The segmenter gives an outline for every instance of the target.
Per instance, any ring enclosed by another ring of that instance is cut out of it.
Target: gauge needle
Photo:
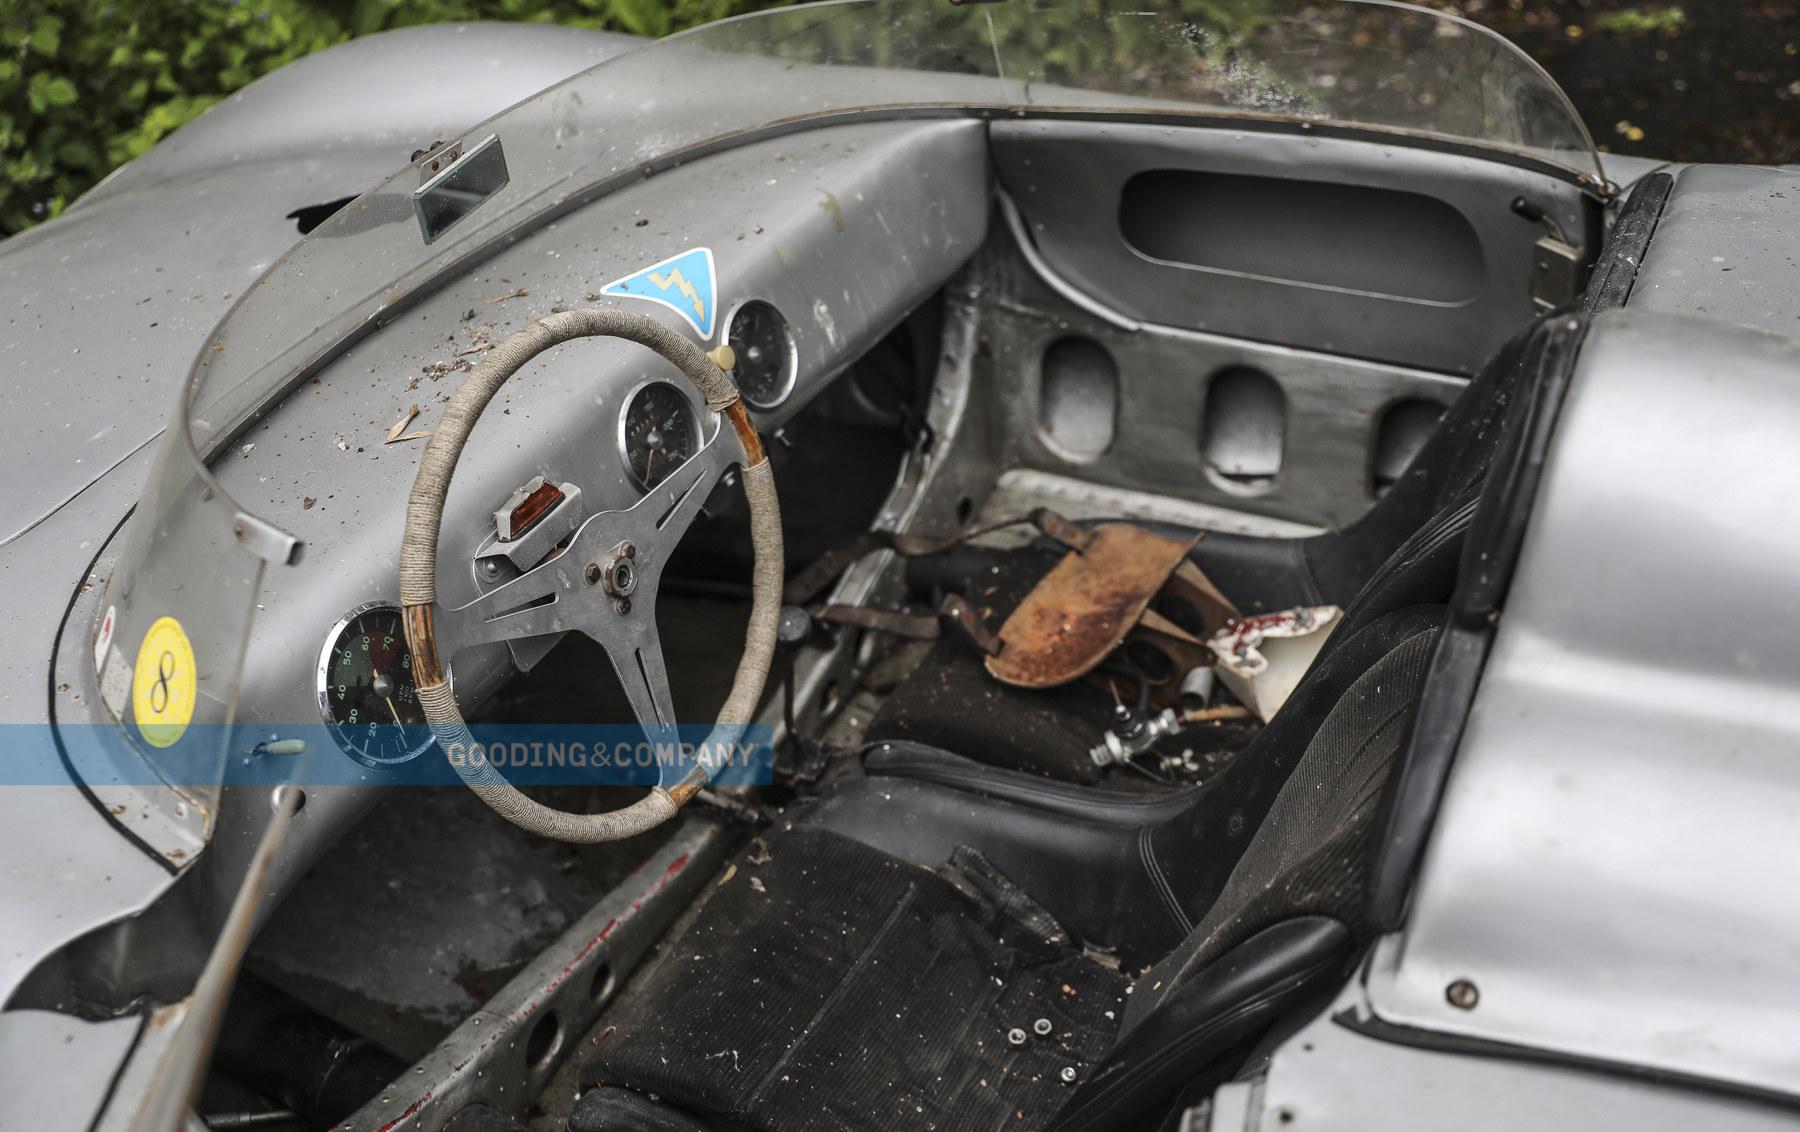
[[[654,446],[647,448],[646,467],[642,478],[647,485],[652,481],[652,473],[654,462],[658,449]]]
[[[392,682],[383,674],[376,671],[373,675],[372,685],[377,694],[381,695],[389,708],[396,724],[403,724],[391,697]]]

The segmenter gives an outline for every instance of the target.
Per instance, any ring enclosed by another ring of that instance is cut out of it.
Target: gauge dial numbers
[[[727,340],[735,355],[735,364],[730,375],[745,402],[755,409],[771,409],[784,402],[793,389],[797,374],[797,353],[788,323],[774,306],[762,300],[750,300],[739,306],[728,320]]]
[[[368,603],[347,613],[328,637],[318,670],[319,707],[339,744],[354,760],[373,769],[401,764],[421,754],[433,742],[417,694],[400,610],[386,603]]]
[[[621,455],[632,480],[641,491],[649,492],[695,454],[699,441],[698,421],[690,402],[680,388],[665,381],[651,381],[637,388],[629,398],[621,416],[619,443]]]

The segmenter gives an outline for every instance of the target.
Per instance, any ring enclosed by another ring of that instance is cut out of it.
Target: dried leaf
[[[406,428],[419,413],[419,407],[416,403],[411,405],[389,429],[386,434],[385,443],[391,444],[396,442],[400,439]]]

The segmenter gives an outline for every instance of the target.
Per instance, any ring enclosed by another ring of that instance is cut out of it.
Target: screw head
[[[1026,1044],[1027,1040],[1027,1035],[1024,1029],[1015,1027],[1007,1033],[1007,1040],[1010,1046],[1020,1047]]]
[[[1458,979],[1446,987],[1446,999],[1453,1006],[1462,1010],[1473,1010],[1479,1002],[1479,989],[1468,979]]]
[[[483,575],[490,579],[499,575],[499,565],[494,559],[484,559],[481,563],[480,568]]]
[[[1048,1036],[1053,1032],[1053,1024],[1048,1018],[1038,1018],[1033,1025],[1033,1030],[1039,1037]]]

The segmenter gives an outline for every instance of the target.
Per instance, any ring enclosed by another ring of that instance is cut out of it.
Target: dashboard
[[[397,612],[397,562],[406,500],[424,444],[446,400],[486,351],[539,316],[561,309],[611,305],[650,314],[712,347],[729,342],[737,357],[732,373],[760,433],[773,436],[975,255],[990,230],[989,164],[983,123],[952,120],[842,125],[739,145],[632,184],[552,219],[444,284],[329,361],[235,443],[213,469],[234,500],[306,541],[300,564],[266,573],[245,654],[238,718],[272,737],[297,724],[328,730],[338,750],[313,754],[338,760],[331,785],[309,790],[273,883],[282,887],[372,804],[378,787],[425,742],[390,738],[406,729],[370,728],[370,720],[418,720]],[[462,606],[543,558],[584,516],[629,506],[713,436],[720,423],[672,365],[630,343],[593,339],[567,343],[539,357],[503,389],[478,424],[448,494],[439,549],[439,595],[445,606]],[[714,303],[700,333],[676,308],[627,295],[601,293],[608,284],[695,249],[707,249],[715,271]],[[458,700],[470,709],[548,653],[556,637],[471,649],[452,662]],[[228,872],[250,852],[268,809],[261,793],[222,802],[210,852]]]

